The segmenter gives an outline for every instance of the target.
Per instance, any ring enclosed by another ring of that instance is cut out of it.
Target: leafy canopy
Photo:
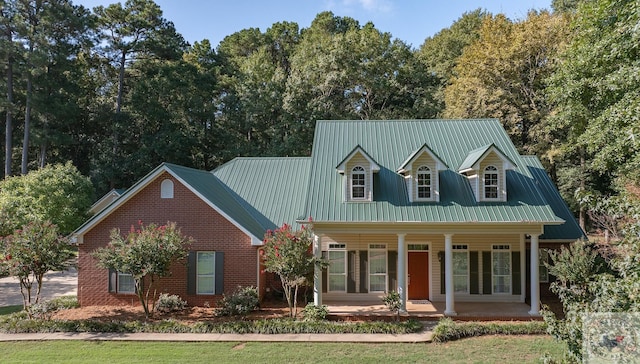
[[[62,234],[68,234],[83,223],[88,216],[88,211],[92,202],[93,188],[89,179],[81,174],[70,161],[65,164],[50,165],[22,176],[9,177],[0,182],[0,235],[5,235],[33,221],[50,221],[59,228]]]

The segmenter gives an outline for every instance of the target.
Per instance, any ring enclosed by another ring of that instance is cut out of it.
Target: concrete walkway
[[[149,341],[172,342],[298,342],[341,342],[364,343],[424,343],[431,342],[433,326],[425,326],[425,330],[419,333],[409,334],[283,334],[218,334],[214,333],[200,334],[182,333],[178,334],[158,333],[44,333],[12,334],[0,333],[0,342],[25,341],[76,340],[93,341]]]
[[[69,270],[60,272],[49,272],[44,275],[40,300],[49,300],[56,297],[68,295],[77,295],[77,270],[71,267]],[[23,298],[20,289],[20,284],[18,279],[13,277],[0,278],[0,307],[18,305],[23,305]],[[35,300],[35,292],[36,288],[34,287],[31,295]]]

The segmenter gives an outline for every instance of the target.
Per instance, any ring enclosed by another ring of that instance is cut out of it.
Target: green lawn
[[[1,342],[2,363],[106,363],[213,363],[247,363],[260,362],[279,363],[290,362],[337,363],[395,362],[476,363],[537,363],[541,355],[546,352],[559,359],[562,355],[564,346],[547,336],[489,336],[485,337],[465,339],[444,344],[362,344],[340,343],[270,343],[170,342],[98,342],[76,341],[26,342]]]
[[[15,305],[11,306],[4,306],[0,307],[0,315],[5,315],[20,311],[23,309],[23,305]]]

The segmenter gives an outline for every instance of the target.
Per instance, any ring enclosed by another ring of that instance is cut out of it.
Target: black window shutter
[[[108,292],[117,292],[117,271],[113,269],[109,269],[108,272]]]
[[[470,261],[469,263],[470,285],[470,294],[479,294],[479,255],[477,251],[469,251],[469,257]]]
[[[491,256],[491,252],[484,251],[486,252],[482,252],[482,266],[483,288],[483,294],[492,294],[492,271]]]
[[[328,290],[328,268],[323,268],[322,273],[322,292],[327,292]],[[324,259],[328,259],[328,252],[326,251],[322,251],[322,258]]]
[[[356,251],[348,251],[347,254],[347,293],[356,293],[356,279],[355,275],[356,261]]]
[[[439,252],[438,253],[438,259],[440,263],[440,291],[441,295],[446,293],[445,274],[445,253],[441,251]]]
[[[388,251],[388,287],[389,291],[393,290],[398,291],[397,282],[397,269],[398,251]]]
[[[218,295],[223,294],[224,290],[224,252],[215,252],[215,294]]]
[[[520,256],[520,252],[516,251],[512,251],[511,255],[512,263],[512,294],[517,295],[521,295],[521,273]]]
[[[188,254],[187,269],[187,293],[191,295],[197,294],[196,293],[196,252],[191,250]]]
[[[368,279],[368,251],[364,250],[359,252],[360,260],[360,293],[368,293],[368,283],[367,285]]]

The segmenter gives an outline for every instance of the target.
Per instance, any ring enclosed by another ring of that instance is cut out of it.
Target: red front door
[[[408,252],[408,299],[421,300],[429,299],[429,252]]]

